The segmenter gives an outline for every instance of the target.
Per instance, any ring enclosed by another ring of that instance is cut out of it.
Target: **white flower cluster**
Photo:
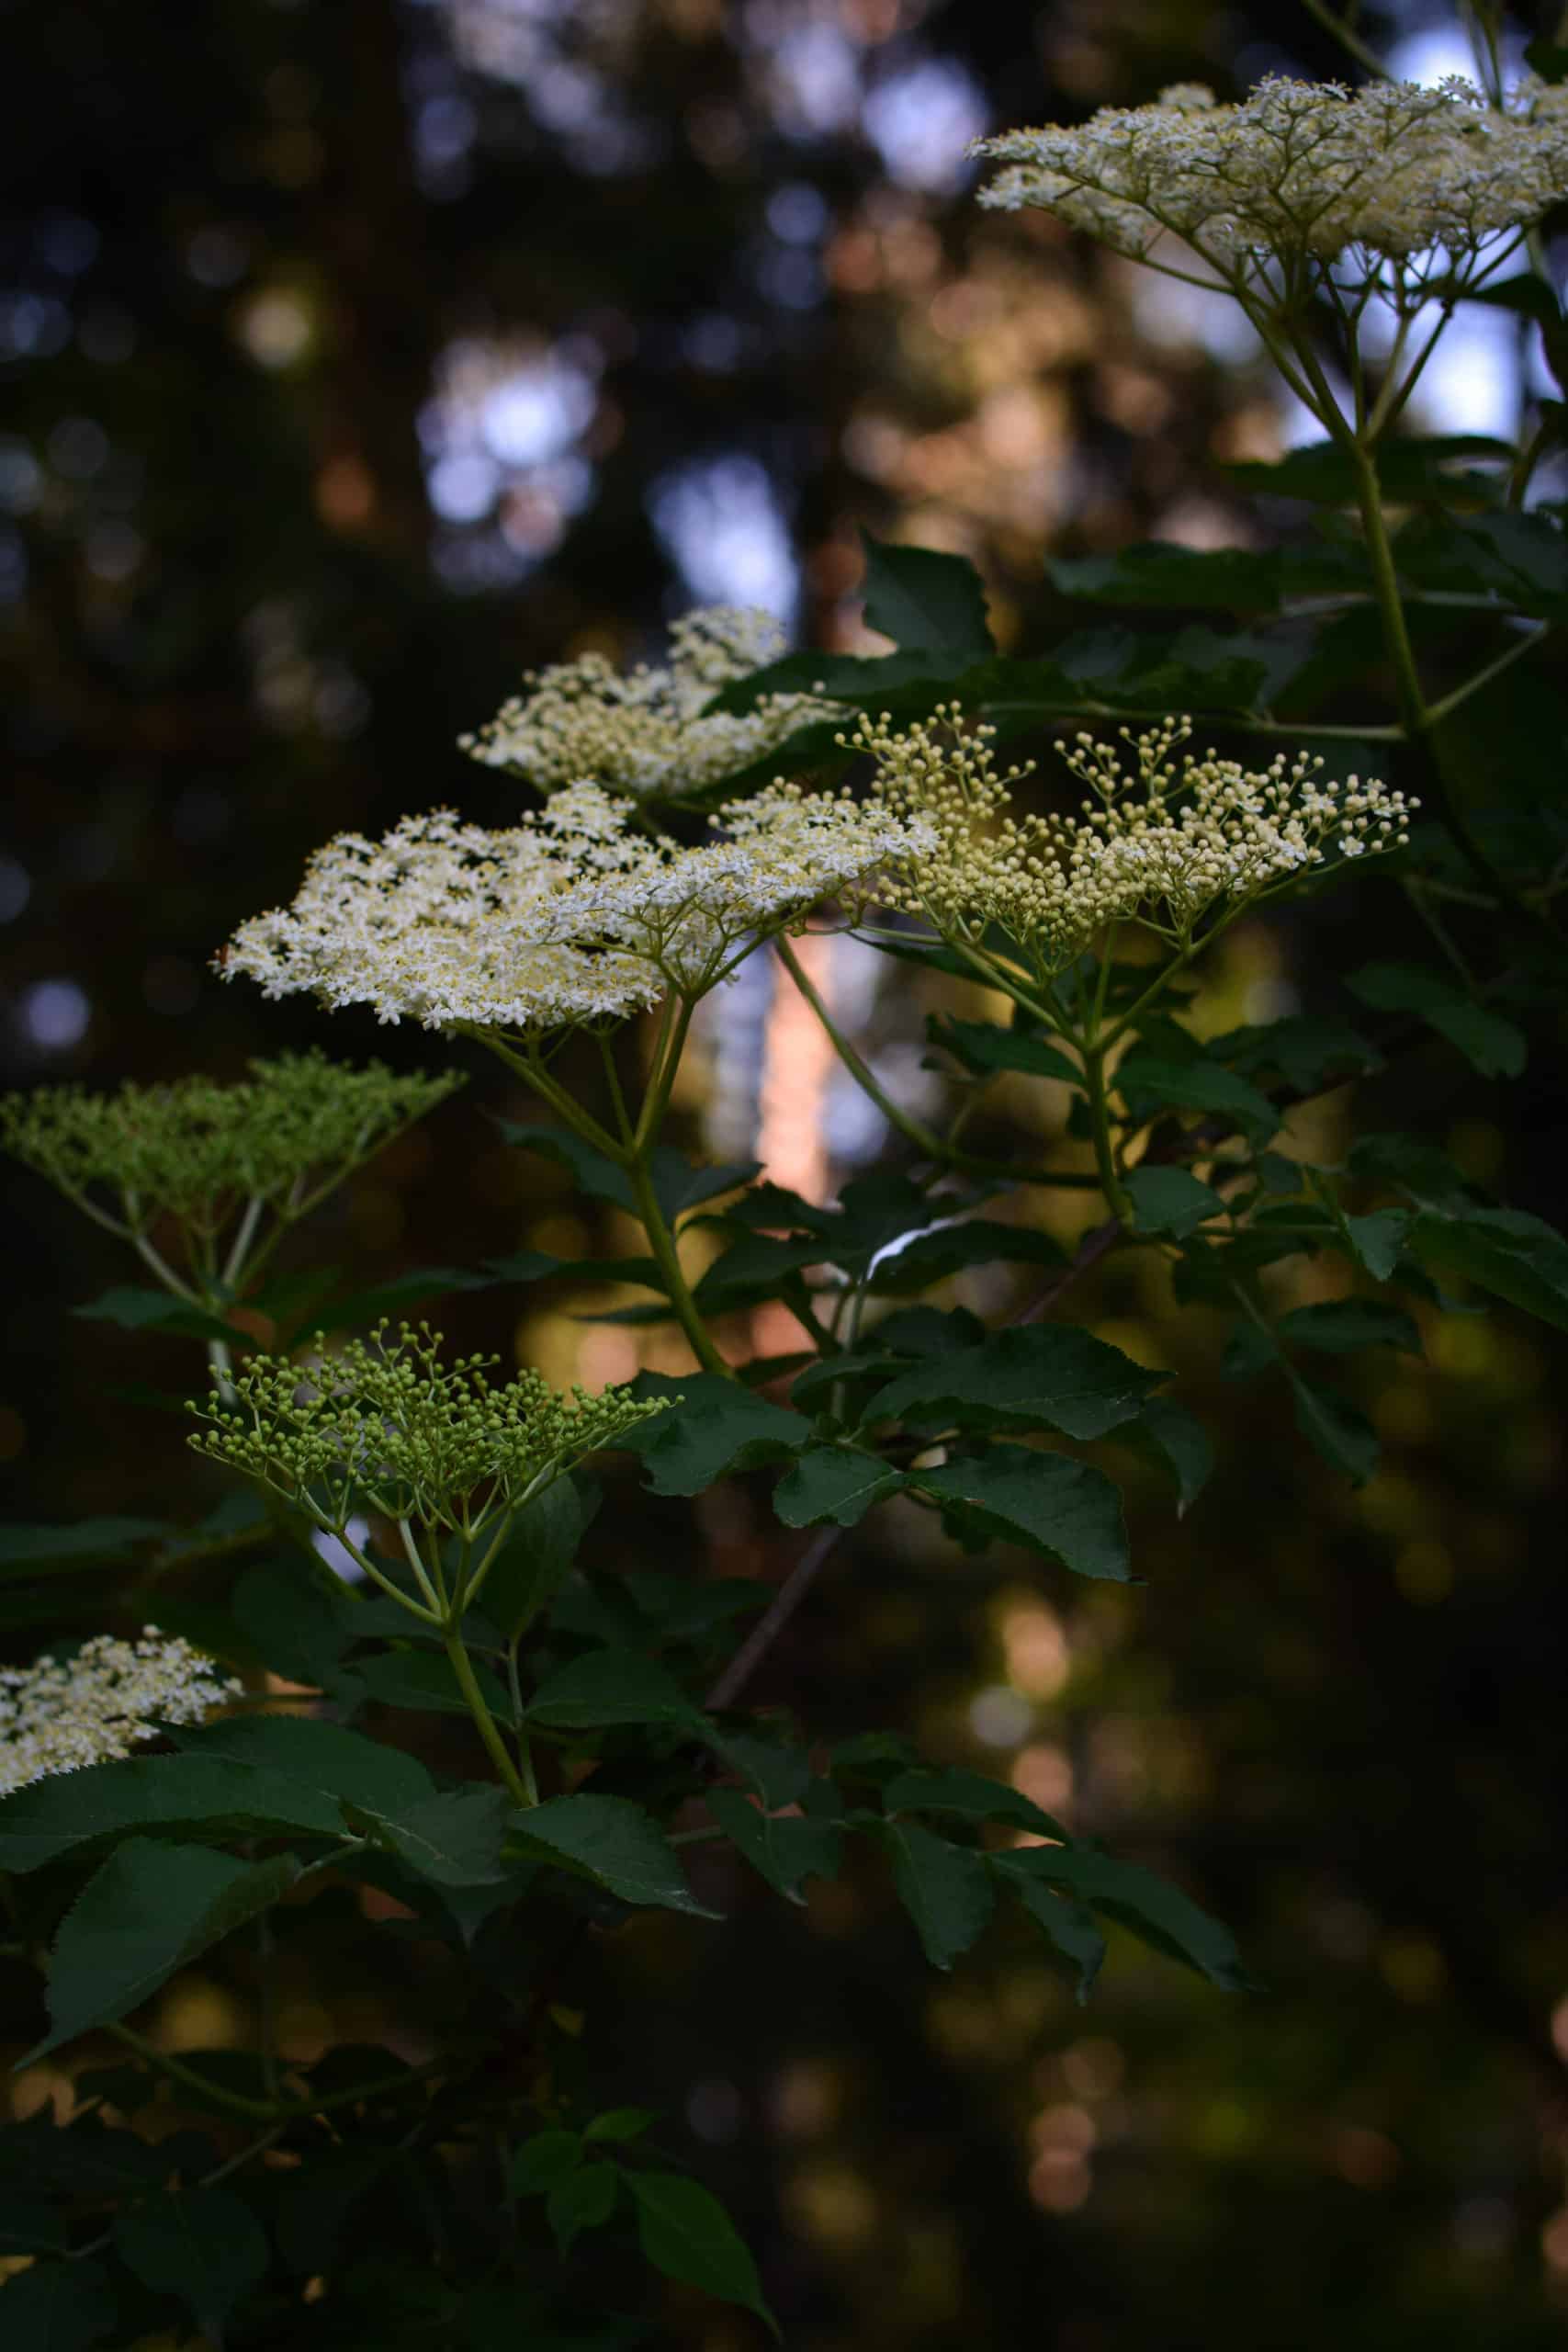
[[[940,837],[936,854],[902,864],[883,894],[887,902],[924,915],[945,938],[979,944],[991,924],[1005,930],[1047,975],[1062,971],[1109,925],[1133,921],[1180,946],[1191,943],[1207,916],[1234,909],[1330,860],[1404,845],[1413,800],[1378,782],[1323,783],[1321,758],[1303,752],[1289,764],[1282,752],[1261,773],[1212,755],[1172,757],[1190,729],[1179,718],[1137,737],[1122,730],[1134,755],[1128,766],[1115,747],[1080,733],[1066,764],[1091,791],[1079,814],[1010,816],[1011,786],[1024,771],[997,773],[986,727],[964,733],[957,707],[947,707],[932,721],[896,731],[887,718],[863,721],[848,744],[876,761],[875,793],[893,813],[924,815]]]
[[[163,1725],[198,1724],[213,1707],[243,1693],[239,1681],[219,1676],[211,1662],[184,1642],[148,1626],[134,1643],[105,1634],[89,1640],[68,1661],[43,1655],[28,1667],[0,1668],[0,1796],[39,1780],[129,1756],[135,1746],[157,1736]]]
[[[1263,271],[1270,262],[1347,263],[1338,281],[1375,280],[1397,298],[1411,258],[1439,247],[1458,266],[1499,232],[1535,220],[1568,190],[1568,89],[1528,77],[1498,107],[1458,75],[1434,87],[1381,80],[1356,90],[1270,76],[1237,105],[1220,104],[1201,85],[1174,85],[1152,107],[1102,110],[1081,127],[1014,130],[976,143],[976,152],[1010,166],[981,192],[980,202],[998,209],[1043,208],[1119,251],[1143,260],[1167,233],[1186,242],[1229,284],[1240,274],[1261,302],[1270,292]]]
[[[638,666],[623,674],[597,652],[525,676],[529,694],[509,700],[491,722],[459,740],[463,749],[486,765],[505,770],[548,795],[588,776],[633,797],[688,798],[717,786],[762,757],[799,727],[831,715],[830,707],[805,695],[768,695],[744,716],[703,713],[720,687],[778,659],[788,647],[774,617],[762,610],[709,606],[688,615],[671,627],[667,664]]]
[[[407,1016],[434,1029],[468,1026],[525,1034],[628,1016],[674,989],[694,996],[712,987],[752,941],[800,921],[822,898],[864,897],[882,865],[935,842],[921,822],[779,784],[709,820],[717,838],[689,848],[641,830],[634,805],[590,783],[577,783],[515,827],[497,831],[466,823],[448,810],[402,821],[380,842],[346,833],[316,853],[293,906],[249,919],[219,958],[221,971],[254,978],[270,997],[310,991],[331,1008],[366,1003],[390,1023]]]

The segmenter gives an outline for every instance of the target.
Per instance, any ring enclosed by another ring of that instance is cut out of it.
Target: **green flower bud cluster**
[[[312,1053],[250,1063],[250,1080],[231,1085],[197,1076],[161,1087],[125,1086],[113,1095],[93,1095],[77,1087],[54,1087],[0,1099],[0,1141],[98,1221],[130,1238],[145,1233],[161,1215],[169,1215],[210,1243],[248,1203],[268,1207],[284,1222],[301,1216],[405,1125],[430,1110],[463,1082],[459,1075],[399,1076],[378,1062],[355,1070]]]
[[[498,1386],[487,1376],[499,1359],[478,1354],[442,1364],[439,1335],[403,1325],[394,1340],[382,1324],[370,1338],[304,1364],[288,1358],[254,1355],[219,1389],[212,1404],[194,1408],[208,1424],[190,1442],[300,1506],[323,1528],[342,1536],[351,1517],[367,1509],[389,1520],[470,1536],[498,1513],[513,1511],[531,1492],[619,1437],[664,1406],[633,1399],[624,1388],[559,1394],[532,1369]]]

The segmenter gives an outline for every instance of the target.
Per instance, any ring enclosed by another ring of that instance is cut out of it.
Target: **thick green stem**
[[[507,1748],[480,1689],[458,1626],[453,1623],[444,1629],[444,1645],[464,1698],[482,1740],[510,1796],[520,1808],[527,1809],[537,1801],[536,1792],[531,1795]]]
[[[1074,1187],[1080,1181],[1075,1172],[1044,1170],[965,1152],[893,1102],[834,1018],[785,937],[780,936],[774,944],[794,981],[816,1014],[849,1074],[893,1126],[926,1156],[970,1174],[1012,1182]]]
[[[637,1151],[628,1171],[637,1210],[677,1320],[702,1368],[728,1378],[737,1377],[712,1340],[682,1269],[675,1239],[658,1201],[646,1149]]]
[[[1473,873],[1488,891],[1539,922],[1540,918],[1523,905],[1492,864],[1450,791],[1432,740],[1434,712],[1427,703],[1409,636],[1374,458],[1371,450],[1357,442],[1351,451],[1356,472],[1358,497],[1373,589],[1394,679],[1402,725],[1409,742],[1419,752],[1442,823]]]
[[[1083,1047],[1086,1089],[1097,1171],[1100,1187],[1111,1210],[1123,1227],[1130,1228],[1134,1220],[1133,1204],[1117,1170],[1111,1133],[1109,1106],[1104,1069],[1104,1048],[1098,1046]]]

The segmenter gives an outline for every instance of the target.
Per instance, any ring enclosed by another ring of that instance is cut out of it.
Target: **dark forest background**
[[[201,8],[17,0],[0,9],[8,206],[0,242],[0,624],[8,658],[9,789],[0,848],[0,1047],[6,1085],[226,1074],[286,1046],[435,1067],[441,1041],[224,989],[207,961],[240,917],[286,898],[317,842],[443,802],[505,822],[514,790],[454,747],[534,666],[591,648],[642,659],[691,602],[770,603],[806,643],[861,648],[859,527],[973,555],[1006,641],[1038,641],[1052,621],[1042,559],[1163,534],[1213,545],[1256,529],[1216,465],[1276,452],[1292,425],[1228,323],[1053,231],[978,212],[964,143],[988,128],[1151,98],[1166,83],[1342,69],[1329,35],[1288,0],[214,0]],[[1037,1954],[996,1936],[952,1981],[932,1979],[885,1888],[868,1876],[786,1917],[755,1882],[713,1878],[727,1929],[649,1918],[595,1957],[580,1991],[596,2069],[671,2126],[748,2228],[799,2352],[1340,2346],[1343,2352],[1554,2345],[1568,2320],[1568,1940],[1561,1345],[1505,1317],[1452,1318],[1361,1390],[1386,1447],[1382,1475],[1354,1495],[1298,1444],[1269,1398],[1223,1384],[1201,1312],[1179,1342],[1193,1400],[1224,1432],[1222,1475],[1179,1526],[1149,1489],[1133,1594],[1045,1590],[1016,1564],[862,1530],[770,1668],[766,1692],[828,1733],[874,1720],[998,1770],[1179,1878],[1236,1928],[1264,1990],[1232,1999],[1123,1948],[1087,2012]],[[66,1312],[125,1274],[110,1243],[9,1167],[0,1457],[17,1516],[160,1509],[190,1486],[178,1422],[147,1394],[191,1381],[186,1341],[137,1340]],[[317,1246],[361,1276],[614,1236],[495,1136],[507,1090],[476,1061],[469,1089],[344,1194]],[[1383,1080],[1378,1124],[1420,1121],[1475,1179],[1557,1220],[1564,1118],[1559,1051],[1506,1093],[1429,1057]],[[1236,1020],[1323,992],[1400,920],[1392,885],[1372,881],[1291,924],[1247,929],[1212,983]],[[606,1564],[691,1555],[694,1572],[777,1574],[781,1532],[743,1488],[666,1526],[626,1487],[593,1539]],[[570,1368],[582,1331],[561,1305],[481,1293],[451,1303],[453,1336]],[[292,1987],[285,2045],[374,2039],[384,1989],[316,1972]],[[1134,1353],[1172,1362],[1159,1278],[1109,1272],[1090,1312]],[[719,1033],[684,1117],[744,1147],[754,1112]],[[182,1983],[164,2030],[209,2047],[244,2018],[216,1973]],[[873,1045],[918,1085],[919,1022],[897,988],[862,1008]],[[692,2306],[693,2346],[741,2352],[752,2323]],[[1470,390],[1492,421],[1513,355],[1476,346]],[[1365,13],[1361,29],[1385,49],[1444,20]],[[838,1176],[878,1138],[828,1130]],[[25,1657],[55,1627],[47,1598],[11,1646]],[[59,2090],[39,2068],[15,2091],[23,2109]]]

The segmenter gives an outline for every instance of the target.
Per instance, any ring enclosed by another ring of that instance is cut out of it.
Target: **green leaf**
[[[441,1886],[468,1887],[499,1883],[510,1874],[502,1853],[511,1824],[511,1804],[504,1792],[498,1787],[481,1784],[431,1795],[393,1818],[357,1809],[359,1826],[366,1826],[416,1874]]]
[[[1524,54],[1527,62],[1542,80],[1552,85],[1559,85],[1568,79],[1568,45],[1539,36],[1527,45]]]
[[[1384,442],[1375,454],[1380,485],[1386,496],[1399,503],[1424,498],[1473,498],[1497,494],[1494,481],[1469,470],[1457,476],[1449,469],[1458,461],[1469,459],[1512,467],[1516,453],[1510,445],[1485,435],[1463,434],[1404,438]],[[1223,469],[1235,484],[1253,493],[1340,506],[1356,504],[1359,482],[1350,458],[1337,443],[1325,440],[1297,447],[1278,462],[1234,462]]]
[[[574,2131],[557,2129],[536,2133],[513,2151],[508,2165],[508,2182],[513,2196],[524,2197],[546,2194],[572,2173],[582,2161],[583,2135]]]
[[[646,2260],[665,2276],[755,2312],[782,2342],[781,2330],[764,2302],[753,2259],[718,2200],[698,2182],[671,2172],[632,2171],[623,2176],[637,2211],[639,2245]]]
[[[550,1159],[566,1168],[573,1179],[573,1189],[636,1215],[636,1200],[626,1170],[578,1136],[572,1130],[533,1121],[520,1123],[497,1121],[506,1144]]]
[[[891,639],[898,649],[934,650],[967,660],[985,660],[994,650],[987,615],[985,591],[978,574],[967,559],[916,547],[878,541],[863,530],[862,538],[865,556],[864,612],[866,626]]]
[[[1527,1041],[1514,1024],[1474,1002],[1447,977],[1422,967],[1394,964],[1371,964],[1352,974],[1346,984],[1362,1001],[1382,1010],[1416,1012],[1457,1047],[1483,1076],[1518,1076],[1526,1064]]]
[[[248,1569],[236,1583],[231,1600],[232,1617],[241,1634],[270,1668],[288,1679],[337,1692],[355,1687],[354,1678],[345,1676],[339,1663],[354,1634],[357,1614],[363,1605],[349,1589],[300,1559],[291,1558]]]
[[[585,2143],[624,2144],[642,2136],[658,2119],[656,2111],[636,2107],[623,2107],[601,2112],[584,2129],[582,2136]]]
[[[705,1728],[705,1718],[665,1668],[650,1657],[631,1650],[606,1648],[589,1652],[552,1673],[525,1705],[525,1723],[544,1728],[592,1728],[619,1725],[673,1725]]]
[[[728,1765],[741,1773],[772,1811],[795,1804],[806,1796],[812,1782],[809,1753],[800,1747],[763,1737],[753,1732],[716,1732],[709,1735],[709,1743]]]
[[[972,1945],[987,1925],[994,1905],[994,1885],[983,1855],[967,1847],[956,1845],[915,1823],[892,1821],[867,1826],[870,1832],[890,1854],[896,1890],[917,1928],[926,1956],[932,1965],[945,1972]]]
[[[468,1717],[472,1713],[450,1661],[444,1652],[426,1649],[391,1650],[357,1663],[355,1670],[361,1678],[368,1696],[377,1702],[396,1708]],[[475,1661],[472,1671],[491,1713],[502,1721],[512,1720],[511,1697],[495,1674]]]
[[[654,1493],[691,1497],[728,1474],[755,1467],[808,1441],[811,1424],[800,1414],[771,1403],[717,1374],[702,1372],[678,1377],[643,1373],[633,1385],[635,1395],[682,1400],[676,1408],[628,1431],[619,1442],[644,1459]]]
[[[508,1144],[552,1159],[570,1170],[577,1190],[637,1216],[637,1203],[626,1170],[568,1129],[537,1123],[498,1122]],[[703,1203],[746,1183],[757,1172],[758,1163],[747,1162],[723,1166],[694,1165],[671,1147],[660,1145],[651,1156],[650,1171],[654,1192],[664,1216],[671,1223]]]
[[[695,1209],[750,1182],[760,1171],[760,1163],[752,1160],[728,1164],[712,1165],[691,1162],[671,1146],[656,1146],[650,1159],[650,1174],[655,1195],[665,1220],[672,1226]]]
[[[582,2229],[600,2226],[610,2218],[617,2199],[620,2175],[616,2165],[606,2160],[582,2164],[568,2173],[552,2187],[547,2197],[547,2217],[558,2251],[565,2257]]]
[[[355,1327],[370,1328],[384,1317],[398,1317],[417,1304],[450,1294],[495,1287],[495,1275],[446,1266],[410,1270],[387,1281],[314,1306],[289,1331],[283,1344],[289,1345],[312,1335]]]
[[[528,1855],[568,1868],[631,1905],[668,1908],[707,1918],[720,1916],[697,1902],[687,1884],[673,1849],[653,1819],[635,1804],[618,1797],[577,1793],[554,1798],[513,1817],[513,1844]]]
[[[516,1514],[502,1549],[490,1566],[482,1589],[484,1610],[505,1639],[513,1639],[551,1602],[571,1567],[582,1540],[600,1505],[599,1489],[562,1476],[528,1500]]]
[[[129,1330],[164,1329],[185,1335],[248,1345],[244,1333],[216,1316],[193,1306],[161,1289],[122,1285],[109,1288],[88,1304],[68,1310],[74,1317],[106,1321]]]
[[[1067,1260],[1058,1239],[1040,1227],[978,1217],[966,1217],[924,1232],[878,1257],[864,1279],[868,1289],[878,1295],[912,1295],[965,1268],[1000,1263],[1023,1263],[1060,1268]]]
[[[48,1988],[51,2031],[21,2063],[31,2064],[85,2031],[126,2017],[178,1969],[281,1898],[299,1873],[291,1854],[254,1864],[196,1846],[170,1846],[135,1836],[122,1842],[94,1874],[60,1925],[51,1957]]]
[[[152,2291],[178,2298],[205,2334],[220,2346],[226,2320],[236,2306],[265,2277],[270,2258],[266,2235],[250,2208],[233,2191],[220,2188],[197,2188],[163,2197],[118,2218],[114,2232],[116,2249],[131,2272]]]
[[[1530,320],[1546,330],[1561,325],[1563,311],[1551,284],[1528,269],[1504,280],[1466,291],[1462,298],[1468,301],[1502,309]],[[1568,49],[1559,52],[1568,63]]]
[[[380,1810],[396,1810],[431,1793],[434,1785],[424,1766],[414,1757],[341,1725],[315,1718],[278,1715],[248,1715],[173,1734],[181,1751],[249,1765],[308,1782],[316,1792]]]
[[[1390,1346],[1418,1356],[1422,1351],[1420,1334],[1410,1315],[1395,1307],[1357,1298],[1314,1304],[1285,1313],[1275,1328],[1279,1340],[1331,1353],[1348,1353],[1377,1346]]]
[[[55,2125],[49,2107],[26,2123],[0,2128],[0,2173],[9,2182],[94,2202],[141,2193],[162,2183],[168,2166],[156,2149],[131,2132],[105,2128],[92,2116],[63,2128]],[[121,2081],[115,2084],[117,2106],[130,2107],[138,2103],[137,2095]],[[139,2090],[149,2091],[152,2077],[118,2070],[90,2070],[97,2075],[133,2074]],[[100,2087],[85,2075],[77,2077],[78,2097],[91,2098]],[[106,2083],[100,2095],[111,2096]]]
[[[1225,1214],[1226,1204],[1222,1195],[1180,1167],[1143,1166],[1128,1173],[1123,1184],[1132,1201],[1138,1227],[1146,1232],[1165,1232],[1181,1239],[1209,1219]]]
[[[993,1859],[1008,1876],[1033,1880],[1064,1891],[1123,1925],[1151,1947],[1180,1961],[1225,1990],[1253,1989],[1229,1930],[1205,1912],[1181,1890],[1152,1871],[1085,1848],[1037,1847]]]
[[[1358,1263],[1375,1279],[1385,1282],[1392,1276],[1403,1253],[1411,1220],[1403,1211],[1383,1210],[1359,1216],[1346,1216],[1343,1227]]]
[[[1407,1246],[1419,1262],[1435,1275],[1463,1278],[1561,1329],[1568,1329],[1568,1241],[1550,1225],[1528,1213],[1513,1210],[1472,1208],[1456,1216],[1421,1215],[1410,1227]]]
[[[1353,1074],[1380,1068],[1382,1059],[1375,1047],[1349,1024],[1339,1020],[1293,1014],[1267,1023],[1241,1027],[1209,1040],[1209,1053],[1262,1086],[1279,1080],[1299,1094],[1313,1091],[1331,1074]]]
[[[1017,1789],[977,1773],[957,1770],[938,1772],[918,1770],[901,1774],[884,1787],[881,1799],[887,1813],[934,1812],[978,1822],[998,1821],[1051,1839],[1070,1843],[1070,1832]]]
[[[993,1444],[979,1457],[911,1474],[910,1485],[941,1504],[944,1519],[967,1539],[1010,1542],[1026,1547],[1081,1575],[1123,1581],[1132,1577],[1126,1534],[1118,1491],[1099,1471],[1062,1455],[1008,1444]]]
[[[40,2262],[6,2280],[0,2290],[6,2352],[85,2352],[111,2333],[118,2324],[118,2307],[106,2267],[96,2257],[73,2262]]]
[[[432,1793],[430,1778],[416,1759],[334,1724],[305,1718],[252,1717],[179,1734],[179,1753],[114,1761],[35,1782],[0,1801],[0,1868],[25,1873],[77,1847],[141,1828],[242,1836],[303,1833],[335,1840],[343,1836],[344,1800],[379,1811],[398,1810]]]
[[[1032,1921],[1042,1929],[1056,1951],[1077,1971],[1077,1998],[1080,2006],[1089,1999],[1105,1956],[1105,1941],[1087,1907],[1068,1895],[1044,1884],[1036,1874],[1019,1867],[1017,1853],[997,1853],[987,1858],[998,1883],[1018,1898]]]
[[[1312,1382],[1287,1367],[1295,1403],[1295,1418],[1300,1432],[1333,1467],[1343,1473],[1357,1487],[1374,1476],[1382,1453],[1378,1440],[1364,1415],[1338,1392]]]
[[[1500,612],[1560,621],[1568,610],[1568,548],[1562,529],[1543,514],[1503,509],[1462,517],[1433,514],[1417,516],[1399,533],[1394,551],[1401,576],[1416,588],[1492,599]],[[1551,337],[1561,360],[1568,343],[1568,332],[1558,324]],[[1513,694],[1517,680],[1511,679],[1506,692]]]
[[[1192,1414],[1169,1399],[1155,1396],[1146,1403],[1138,1428],[1157,1451],[1171,1472],[1177,1487],[1179,1517],[1183,1515],[1201,1492],[1215,1467],[1213,1447],[1204,1429]]]
[[[1048,575],[1060,593],[1076,600],[1130,606],[1220,610],[1261,614],[1277,612],[1285,599],[1365,591],[1365,572],[1355,551],[1326,543],[1258,551],[1235,547],[1200,550],[1159,541],[1130,545],[1112,553],[1073,560],[1047,560]]]
[[[1385,1134],[1363,1135],[1353,1144],[1348,1156],[1348,1170],[1358,1182],[1393,1188],[1420,1208],[1466,1215],[1481,1204],[1444,1152],[1411,1135]]]
[[[73,1564],[94,1566],[121,1560],[133,1547],[154,1539],[170,1537],[175,1531],[166,1522],[141,1519],[105,1517],[60,1525],[14,1523],[0,1529],[0,1576],[29,1575],[37,1568]]]
[[[829,1520],[841,1528],[855,1524],[877,1503],[904,1489],[907,1482],[902,1473],[865,1452],[824,1444],[809,1446],[798,1455],[775,1487],[773,1499],[776,1515],[792,1527],[813,1526]]]
[[[874,1394],[865,1414],[867,1424],[896,1419],[974,1430],[1054,1429],[1081,1440],[1096,1439],[1134,1416],[1168,1374],[1147,1372],[1121,1351],[1072,1325],[1043,1325],[1011,1329],[989,1336],[981,1343],[917,1364]]]
[[[1139,1046],[1127,1054],[1115,1071],[1114,1087],[1127,1104],[1134,1124],[1141,1125],[1163,1110],[1194,1111],[1227,1116],[1244,1135],[1262,1143],[1279,1129],[1280,1115],[1270,1102],[1246,1080],[1212,1058],[1198,1055],[1179,1060]]]
[[[979,1076],[1011,1072],[1060,1080],[1081,1091],[1085,1073],[1065,1053],[1031,1031],[987,1023],[971,1022],[932,1014],[926,1019],[929,1041],[947,1051],[966,1069]]]
[[[743,1791],[718,1786],[705,1792],[706,1804],[720,1828],[763,1879],[793,1903],[803,1903],[802,1883],[809,1875],[833,1876],[840,1859],[841,1833],[837,1823],[804,1815],[774,1815],[756,1805]]]
[[[721,687],[705,707],[705,713],[748,713],[767,697],[777,695],[813,694],[863,708],[907,716],[926,714],[948,695],[973,658],[928,647],[914,647],[879,658],[809,652],[789,654]],[[825,729],[813,729],[814,747],[826,752],[839,728],[836,721]],[[774,772],[775,752],[769,752],[761,780]]]

